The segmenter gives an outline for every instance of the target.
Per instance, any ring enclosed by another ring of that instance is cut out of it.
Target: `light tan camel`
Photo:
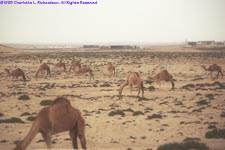
[[[8,75],[8,76],[12,76],[14,80],[15,77],[17,81],[18,79],[18,77],[22,76],[24,83],[26,83],[26,79],[25,74],[23,70],[19,68],[16,69],[11,72],[10,71],[9,69],[5,69],[5,70]]]
[[[111,75],[115,76],[115,68],[110,61],[106,66],[107,71],[109,72],[110,76],[113,76]]]
[[[72,69],[74,73],[77,67],[80,68],[81,66],[81,65],[80,61],[78,61],[72,60],[71,63],[69,71],[70,73]]]
[[[141,90],[142,92],[142,98],[144,95],[144,90],[143,81],[140,76],[139,73],[135,72],[131,72],[128,76],[126,81],[125,82],[121,84],[119,91],[118,89],[119,95],[121,95],[124,87],[128,85],[129,85],[131,94],[132,94],[132,90],[133,86],[136,86],[138,88],[138,92],[137,96],[139,96]]]
[[[206,71],[208,71],[212,78],[212,72],[217,72],[217,74],[218,78],[220,73],[221,74],[221,78],[223,78],[223,74],[222,71],[221,66],[216,65],[218,64],[212,64],[214,65],[210,65],[207,69],[204,65],[200,66]]]
[[[51,105],[42,109],[39,113],[34,121],[30,130],[23,140],[16,146],[15,150],[25,150],[37,133],[41,133],[42,136],[49,150],[50,148],[51,150],[51,138],[53,134],[61,133],[62,132],[69,131],[69,134],[71,138],[73,146],[73,149],[78,149],[77,141],[77,137],[79,137],[81,143],[82,149],[86,149],[85,128],[85,122],[78,109],[73,108],[70,103],[66,98],[60,97],[55,99]]]
[[[61,59],[59,62],[55,64],[55,67],[58,68],[63,68],[65,72],[66,70],[66,63],[64,61],[63,63]]]
[[[164,81],[169,82],[170,81],[172,85],[172,89],[174,89],[174,85],[175,87],[173,76],[166,70],[164,70],[162,71],[155,76],[153,77],[149,76],[147,77],[147,81],[150,81],[152,84],[152,82],[156,82],[160,84],[161,87],[161,83],[159,82]]]
[[[88,66],[83,66],[78,68],[78,72],[76,73],[80,74],[84,74],[89,73],[90,77],[90,81],[92,78],[94,81],[94,75],[92,69]]]
[[[36,73],[35,78],[37,79],[39,72],[42,72],[46,70],[47,72],[46,77],[46,79],[48,75],[51,77],[50,67],[45,63],[41,64],[37,72]]]

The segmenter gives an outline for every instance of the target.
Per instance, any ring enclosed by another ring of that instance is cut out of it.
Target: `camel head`
[[[11,74],[10,70],[5,68],[6,73],[10,76],[11,76]]]
[[[201,66],[204,70],[208,70],[207,69],[205,65],[201,65]]]
[[[148,75],[146,82],[146,83],[150,84],[154,82],[155,81],[153,77],[149,76]]]

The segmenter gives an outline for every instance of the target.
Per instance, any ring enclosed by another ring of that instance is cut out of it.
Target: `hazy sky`
[[[98,0],[98,5],[12,5],[0,5],[0,43],[43,43],[90,43],[88,44],[97,43],[143,43],[166,42],[183,42],[185,39],[190,40],[220,40],[225,41],[225,0]]]

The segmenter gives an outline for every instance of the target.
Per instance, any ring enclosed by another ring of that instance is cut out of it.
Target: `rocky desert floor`
[[[23,50],[3,51],[0,56],[0,150],[13,149],[18,141],[22,140],[28,132],[36,115],[43,107],[44,102],[53,100],[59,96],[63,96],[69,99],[73,107],[78,108],[81,112],[86,121],[85,132],[88,150],[156,150],[160,145],[177,142],[180,143],[186,138],[199,138],[201,142],[206,144],[210,150],[225,150],[225,139],[220,137],[214,138],[206,138],[206,133],[215,129],[225,129],[225,78],[217,77],[214,71],[213,78],[209,75],[205,75],[201,65],[208,66],[215,63],[219,65],[225,72],[225,51],[199,51],[181,46],[167,46],[141,50],[118,50],[114,51],[104,50],[98,51],[68,50]],[[143,97],[137,97],[137,89],[130,93],[129,86],[125,87],[121,96],[117,95],[120,84],[124,82],[131,71],[140,73],[141,77],[144,81],[145,92]],[[92,69],[95,76],[95,80],[90,80],[88,75],[79,75],[73,72],[65,72],[61,69],[55,68],[53,64],[61,60],[67,63],[67,70],[69,69],[69,65],[72,59],[81,60],[81,65],[89,65]],[[170,90],[171,86],[170,82],[161,82],[161,86],[156,83],[149,84],[145,81],[148,75],[154,75],[165,69],[175,78],[175,90]],[[72,149],[72,144],[68,132],[64,132],[53,136],[52,141],[52,149]],[[36,81],[34,76],[40,64],[40,60],[50,65],[52,76],[47,78],[40,76]],[[5,73],[4,68],[12,70],[16,68],[20,68],[25,72],[27,80],[26,86],[24,85],[21,78],[14,80]],[[33,140],[27,149],[45,149],[47,148],[40,134],[38,134]],[[105,64],[110,61],[116,68],[116,77],[110,76],[106,69]],[[6,120],[13,120],[14,116],[15,123]],[[26,97],[27,100],[24,99],[20,97]]]

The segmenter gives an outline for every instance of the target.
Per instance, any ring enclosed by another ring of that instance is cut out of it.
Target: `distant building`
[[[210,45],[215,44],[215,41],[198,41],[198,43],[196,44],[201,45]]]
[[[198,42],[187,42],[187,44],[192,46],[192,47],[198,44],[196,43]]]
[[[225,45],[225,42],[215,42],[216,45]]]
[[[140,48],[138,46],[124,45],[110,45],[110,47],[108,48],[113,49],[135,49]]]
[[[100,46],[98,45],[83,45],[83,48],[100,48]]]

